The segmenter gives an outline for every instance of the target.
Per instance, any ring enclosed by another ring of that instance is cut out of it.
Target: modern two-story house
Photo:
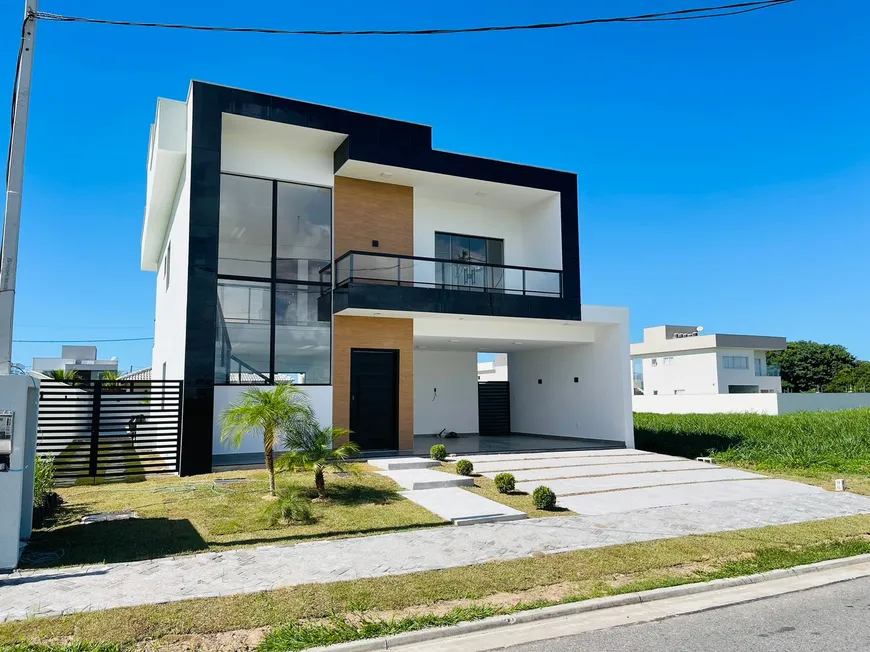
[[[780,393],[782,389],[779,367],[767,362],[767,352],[786,349],[786,339],[782,337],[724,334],[703,334],[702,329],[692,326],[663,325],[644,329],[643,342],[631,344],[634,393],[649,396],[712,394]]]
[[[221,444],[218,416],[246,387],[292,381],[306,390],[321,424],[345,427],[366,453],[413,451],[414,439],[447,430],[473,437],[480,431],[477,352],[507,353],[510,367],[509,431],[501,435],[582,440],[617,446],[633,445],[627,309],[581,304],[579,265],[577,176],[570,173],[434,150],[431,127],[193,81],[186,101],[159,99],[150,141],[141,267],[158,274],[152,378],[184,379],[181,474],[200,473],[262,450],[254,437],[238,452]]]

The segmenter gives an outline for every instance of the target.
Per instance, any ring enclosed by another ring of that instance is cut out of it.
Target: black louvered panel
[[[511,433],[510,416],[510,401],[509,382],[490,382],[478,383],[479,405],[479,435],[506,435]]]

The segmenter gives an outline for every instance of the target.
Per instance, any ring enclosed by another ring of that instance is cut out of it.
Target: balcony
[[[566,298],[563,293],[562,270],[557,270],[378,253],[350,251],[336,259],[334,265],[329,265],[320,270],[322,282],[329,284],[334,281],[332,309],[336,314],[348,309],[392,310],[580,320],[580,298]]]
[[[759,377],[781,377],[781,370],[779,365],[768,364],[765,369],[760,369],[756,368],[755,375]]]

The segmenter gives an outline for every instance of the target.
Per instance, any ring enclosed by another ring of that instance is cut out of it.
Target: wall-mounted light
[[[384,178],[390,178],[394,175],[392,173],[388,172],[384,172],[380,173],[380,176]]]

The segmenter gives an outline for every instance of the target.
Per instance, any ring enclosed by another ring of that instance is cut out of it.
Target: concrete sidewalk
[[[672,506],[590,516],[559,517],[406,532],[360,538],[243,549],[118,564],[26,571],[0,576],[0,621],[126,606],[263,591],[286,586],[403,574],[527,557],[537,553],[554,553],[634,542],[826,519],[870,512],[870,498],[852,494],[820,491],[746,500]]]

